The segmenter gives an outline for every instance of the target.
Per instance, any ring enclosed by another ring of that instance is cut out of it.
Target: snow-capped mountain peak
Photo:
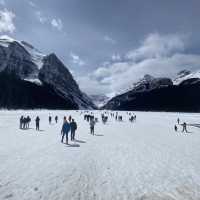
[[[173,80],[174,85],[178,85],[182,82],[186,80],[196,78],[200,79],[200,70],[199,70],[192,72],[188,70],[184,70],[180,71],[177,75],[177,76],[174,80],[174,82]]]
[[[75,103],[77,107],[86,109],[91,108],[96,108],[90,99],[84,93],[80,91],[79,87],[70,72],[67,68],[59,59],[54,53],[47,55],[42,53],[30,44],[24,41],[19,41],[5,35],[0,37],[0,72],[5,72],[9,74],[15,74],[19,79],[39,84],[48,85],[54,89],[56,93],[57,93],[69,101]]]
[[[7,42],[12,42],[16,41],[16,40],[7,35],[4,35],[0,36],[0,42],[1,40]]]
[[[30,54],[31,58],[31,60],[38,68],[39,70],[42,67],[43,63],[43,59],[46,55],[42,53],[37,49],[33,46],[27,42],[23,41],[19,41],[14,39],[9,36],[5,35],[1,36],[0,37],[0,45],[4,47],[8,47],[7,48],[13,43],[16,43],[22,47]]]

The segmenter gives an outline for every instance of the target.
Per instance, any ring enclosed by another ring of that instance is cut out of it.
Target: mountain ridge
[[[96,107],[91,100],[86,94],[82,92],[68,69],[56,55],[54,52],[48,55],[43,54],[36,49],[30,44],[23,41],[23,42],[18,41],[7,36],[2,36],[0,39],[0,73],[3,72],[8,74],[6,75],[14,75],[22,80],[31,82],[32,84],[43,85],[48,85],[55,91],[56,95],[60,96],[70,102],[74,102],[77,106],[75,106],[79,109],[95,109]]]

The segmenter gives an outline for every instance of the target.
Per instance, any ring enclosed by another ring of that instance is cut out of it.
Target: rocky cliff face
[[[85,94],[81,92],[78,85],[73,78],[71,74],[61,61],[59,60],[55,54],[51,54],[48,56],[44,57],[43,61],[43,65],[39,72],[39,80],[44,83],[51,85],[55,88],[55,90],[63,94],[63,96],[71,101],[76,103],[78,104],[80,109],[91,108],[91,109],[95,107],[92,102]]]
[[[8,47],[0,46],[0,71],[5,71],[9,73],[14,73],[19,77],[22,79],[29,78],[33,78],[37,77],[38,72],[39,72],[38,68],[36,64],[32,62],[31,57],[31,56],[28,51],[19,44],[17,42],[13,42],[9,44]]]
[[[2,36],[4,37],[0,37],[0,72],[9,75],[16,76],[18,79],[28,81],[41,86],[47,86],[53,90],[56,95],[64,99],[69,102],[68,105],[76,105],[75,107],[79,109],[92,109],[96,107],[92,102],[87,95],[80,91],[79,87],[69,71],[61,61],[57,58],[56,54],[44,55],[36,49],[31,45],[25,42],[20,42],[6,36]]]

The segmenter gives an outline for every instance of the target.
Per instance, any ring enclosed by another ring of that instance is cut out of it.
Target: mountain
[[[7,107],[12,108],[12,102],[7,103],[14,93],[18,100],[19,98],[18,105],[16,101],[13,105],[14,108],[32,108],[36,107],[47,108],[80,109],[92,109],[96,108],[90,98],[80,90],[78,85],[69,71],[66,67],[58,58],[55,54],[45,55],[28,43],[23,41],[18,41],[7,36],[2,36],[0,39],[0,84],[1,82],[0,88],[2,88],[2,85],[6,83],[10,87],[6,87],[7,90],[0,92],[0,107]],[[42,94],[39,96],[40,100],[38,102],[38,97],[37,93]],[[56,99],[54,105],[51,98]],[[3,76],[7,77],[6,81]],[[27,96],[25,101],[24,96]],[[34,103],[29,103],[33,101]]]
[[[180,71],[177,75],[177,76],[173,81],[174,85],[178,85],[182,82],[190,79],[200,79],[200,71],[198,70],[194,72],[192,72],[188,70],[184,70]]]
[[[173,82],[170,78],[155,78],[151,76],[146,76],[138,82],[134,84],[135,86],[129,91],[119,95],[111,99],[106,105],[102,107],[102,109],[121,110],[130,110],[153,111],[177,111],[196,112],[200,112],[200,83],[199,72],[192,73],[188,71],[184,70],[178,74],[177,78],[175,78]]]
[[[110,98],[105,95],[90,95],[90,97],[94,103],[97,107],[101,107],[105,105],[109,100],[109,99]]]

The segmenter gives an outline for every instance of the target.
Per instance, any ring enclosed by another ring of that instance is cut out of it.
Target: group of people
[[[174,129],[177,133],[178,129],[178,126],[176,125],[181,125],[182,126],[182,132],[188,133],[187,126],[186,122],[181,123],[183,124],[180,123],[180,119],[178,118],[177,120],[177,124],[175,124]]]
[[[66,138],[66,142],[67,146],[69,144],[68,141],[68,137],[70,130],[71,132],[71,141],[74,141],[75,139],[75,133],[77,129],[77,124],[74,119],[73,120],[71,116],[69,116],[68,121],[66,117],[64,117],[64,121],[62,126],[61,133],[62,137],[61,142],[63,143],[64,138]]]
[[[66,117],[64,117],[64,119],[61,131],[62,137],[61,142],[63,143],[64,138],[66,137],[66,144],[68,144],[68,136],[70,131],[71,133],[71,141],[74,141],[75,139],[75,133],[77,129],[77,124],[74,119],[73,120],[71,116],[69,116],[68,121]],[[31,123],[31,119],[28,115],[27,117],[21,116],[20,119],[20,129],[28,129],[29,127],[30,121]],[[40,129],[40,119],[38,115],[35,119],[36,130],[39,131]],[[52,116],[49,115],[48,121],[49,119],[49,124],[51,124],[52,120]],[[57,124],[58,120],[58,116],[55,116],[55,121]]]
[[[30,116],[24,117],[25,116],[21,116],[20,119],[20,129],[29,129],[30,124],[31,120]],[[38,115],[35,120],[36,124],[36,130],[39,130],[40,119]]]
[[[90,127],[90,132],[93,136],[94,134],[94,128],[97,121],[98,123],[98,118],[95,118],[93,113],[91,112],[90,114],[89,111],[85,111],[84,116],[84,120],[85,120],[89,123]]]
[[[94,113],[90,111],[81,111],[80,115],[82,115],[83,113],[84,119],[84,120],[88,122],[90,127],[90,132],[93,136],[95,131],[94,129],[97,122],[99,121],[97,117],[95,117]],[[102,111],[101,116],[102,123],[105,124],[108,122],[109,116],[112,120],[112,118],[116,120],[117,121],[122,122],[123,120],[123,119],[122,115],[118,115],[120,114],[116,111]],[[131,112],[127,112],[127,114],[130,118],[129,117],[129,121],[134,122],[136,121],[136,116],[135,114]]]
[[[53,116],[49,115],[49,124],[53,123],[52,122],[52,117]],[[55,116],[55,122],[58,123],[58,116]]]
[[[69,133],[71,133],[71,141],[74,141],[75,139],[75,135],[77,128],[77,124],[74,119],[70,116],[69,116],[67,120],[67,117],[64,117],[61,132],[61,142],[63,143],[65,138],[66,144],[69,144]],[[94,113],[90,111],[85,111],[80,113],[83,114],[84,112],[84,120],[88,122],[89,124],[90,130],[90,134],[95,135],[95,126],[98,121],[98,118],[94,116]],[[102,112],[101,116],[103,124],[107,124],[105,123],[107,122],[109,117],[113,118],[118,121],[122,121],[122,116],[117,114],[119,113],[117,112],[111,112],[106,111]],[[20,129],[25,129],[29,128],[29,125],[31,121],[31,119],[28,115],[27,117],[21,116],[20,121]],[[40,119],[38,115],[35,119],[36,130],[39,131],[40,129]],[[49,114],[48,120],[49,124],[52,124],[52,121],[53,117]],[[136,120],[136,115],[130,117],[129,119],[130,121],[135,120]],[[55,123],[58,123],[58,116],[55,116]],[[130,113],[127,114],[130,115]]]
[[[31,123],[31,119],[28,115],[27,117],[21,116],[20,119],[20,129],[28,129],[29,127],[30,121]]]

